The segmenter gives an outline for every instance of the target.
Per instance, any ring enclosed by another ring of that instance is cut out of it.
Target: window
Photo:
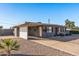
[[[43,31],[46,32],[47,32],[47,27],[43,27]]]

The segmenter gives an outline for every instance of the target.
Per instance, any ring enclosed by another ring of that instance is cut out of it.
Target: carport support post
[[[61,28],[59,26],[59,34],[61,32]]]
[[[64,32],[66,32],[66,28],[64,28]]]
[[[40,25],[39,30],[39,36],[42,37],[42,27]]]
[[[53,26],[53,34],[55,34],[55,26]]]

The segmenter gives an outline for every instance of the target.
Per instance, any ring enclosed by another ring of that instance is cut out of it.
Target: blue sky
[[[17,4],[19,3],[15,4],[10,4],[12,3],[8,4],[9,3],[3,4],[4,3],[1,4],[0,2],[0,26],[1,24],[4,28],[8,28],[14,25],[24,23],[26,21],[40,22],[47,23],[48,21],[48,19],[50,19],[50,23],[64,25],[64,21],[67,19],[72,20],[70,21],[75,21],[77,26],[79,26],[79,4],[65,4],[63,3],[64,4],[58,3],[50,3],[52,4],[48,3],[50,4],[43,3],[45,4],[36,3],[38,4],[33,3],[29,4],[31,3],[24,3],[26,4],[21,3]]]

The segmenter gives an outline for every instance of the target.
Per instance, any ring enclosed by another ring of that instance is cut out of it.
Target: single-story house
[[[11,29],[4,29],[3,26],[0,26],[0,36],[4,36],[13,35],[13,29],[9,28]]]
[[[40,22],[35,22],[37,23],[33,22],[26,22],[23,24],[12,27],[14,28],[14,35],[17,36],[22,37],[20,38],[28,39],[28,36],[32,36],[43,37],[49,37],[50,35],[50,37],[54,35],[62,33],[65,34],[66,32],[66,27],[61,25],[49,24],[42,23]]]

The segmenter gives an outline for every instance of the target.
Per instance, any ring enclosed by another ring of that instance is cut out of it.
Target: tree
[[[74,28],[75,26],[75,22],[73,21],[69,21],[67,18],[65,21],[65,26],[70,29]]]
[[[70,27],[71,29],[75,27],[75,22],[72,21],[70,24]]]
[[[20,46],[17,42],[16,40],[13,40],[9,38],[7,39],[2,39],[0,43],[0,48],[5,50],[6,51],[8,56],[12,55],[11,54],[11,51],[14,50],[18,50]]]
[[[70,26],[70,24],[69,26],[70,22],[67,18],[65,21],[65,25],[68,29]]]

